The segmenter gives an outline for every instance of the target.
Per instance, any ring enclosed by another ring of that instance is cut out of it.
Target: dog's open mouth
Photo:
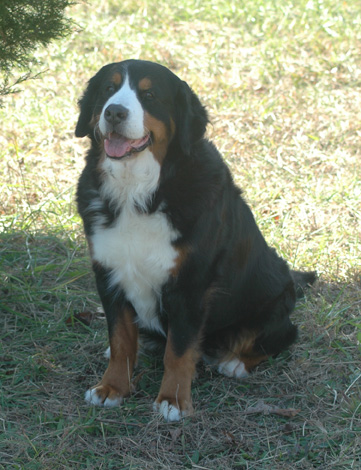
[[[150,134],[148,134],[143,137],[139,139],[129,139],[114,132],[109,134],[104,141],[104,145],[105,151],[108,157],[116,159],[120,159],[128,156],[134,153],[140,152],[150,145]]]

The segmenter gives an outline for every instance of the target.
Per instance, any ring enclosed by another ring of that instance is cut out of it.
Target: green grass
[[[361,165],[360,161],[361,113],[361,14],[358,1],[304,0],[207,1],[98,0],[73,6],[68,13],[79,25],[70,37],[34,54],[44,64],[41,78],[25,83],[21,93],[6,98],[0,111],[0,283],[1,340],[0,361],[0,469],[189,469],[322,469],[359,469],[361,464],[361,293]],[[107,345],[105,321],[95,289],[81,224],[74,205],[74,191],[88,143],[74,138],[78,100],[88,79],[105,63],[129,58],[142,58],[162,62],[192,86],[208,109],[212,121],[207,133],[221,151],[250,204],[266,239],[296,268],[317,269],[321,279],[292,316],[300,328],[300,340],[290,351],[259,367],[250,378],[242,382],[226,379],[202,364],[192,387],[196,414],[178,425],[168,425],[152,413],[152,405],[162,377],[162,359],[143,356],[135,373],[136,391],[119,410],[90,409],[83,401],[83,392],[100,378],[106,366],[102,354]],[[292,418],[260,412],[268,406],[298,410]],[[77,313],[89,310],[90,326],[77,322]]]

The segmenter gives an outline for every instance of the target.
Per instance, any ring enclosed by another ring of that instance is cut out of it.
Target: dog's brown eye
[[[105,90],[107,94],[110,94],[114,92],[115,91],[115,87],[112,83],[111,85],[108,85]]]
[[[154,93],[153,92],[148,90],[148,91],[143,92],[142,96],[144,100],[149,101],[153,100],[155,97]]]

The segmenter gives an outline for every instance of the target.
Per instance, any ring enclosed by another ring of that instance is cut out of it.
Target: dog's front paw
[[[109,385],[100,385],[95,387],[88,390],[85,394],[85,400],[92,405],[107,407],[115,407],[120,405],[123,401],[123,396],[113,387]]]
[[[157,412],[164,418],[166,422],[178,422],[183,418],[193,414],[193,407],[191,401],[185,400],[177,401],[176,399],[173,404],[170,399],[161,398],[159,395],[153,405],[153,409]]]
[[[180,410],[177,405],[173,405],[166,400],[164,400],[160,403],[154,401],[153,409],[157,412],[164,418],[166,422],[177,422],[192,413],[187,410]]]

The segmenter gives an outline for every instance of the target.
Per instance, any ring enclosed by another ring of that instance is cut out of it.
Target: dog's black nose
[[[110,104],[106,109],[104,113],[104,118],[105,116],[106,121],[114,125],[118,124],[126,119],[129,113],[129,110],[123,106],[119,104]]]

